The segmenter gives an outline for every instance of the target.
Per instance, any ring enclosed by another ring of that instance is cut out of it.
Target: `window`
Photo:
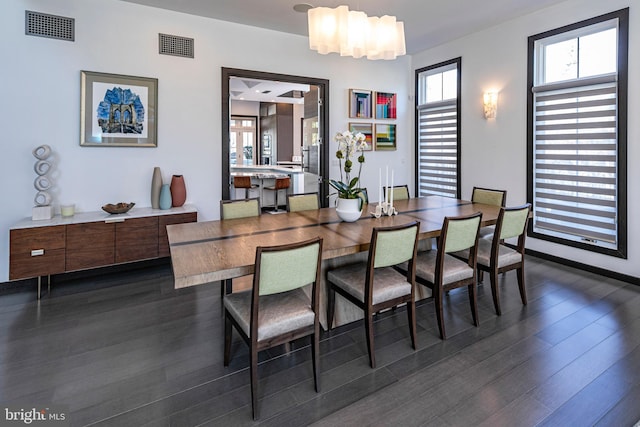
[[[533,237],[606,254],[626,258],[626,129],[628,8],[582,22],[534,36],[529,37],[529,94],[528,98],[529,198],[533,205],[533,219],[530,223],[529,234]]]
[[[254,159],[254,155],[256,143],[256,117],[232,116],[230,122],[230,165],[252,165],[257,164]]]
[[[459,96],[461,82],[460,73],[461,57],[453,60],[422,69],[416,70],[416,163],[417,177],[416,188],[418,197],[434,194],[456,198],[460,196],[460,100]]]

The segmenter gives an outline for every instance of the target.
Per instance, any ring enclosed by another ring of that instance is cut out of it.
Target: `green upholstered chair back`
[[[390,188],[390,190],[393,194],[393,199],[394,201],[399,200],[405,200],[410,198],[408,187],[407,185],[402,185],[398,186],[395,186]],[[383,188],[384,193],[386,196],[386,188]],[[391,197],[391,193],[389,196]]]
[[[470,248],[476,245],[481,219],[481,215],[475,215],[470,217],[445,218],[445,223],[447,223],[445,240],[444,245],[444,252],[448,253],[460,251]]]
[[[315,282],[317,271],[320,267],[319,262],[319,254],[321,250],[321,244],[319,238],[290,249],[281,249],[277,247],[269,249],[259,248],[256,255],[256,271],[259,271],[259,295],[268,295],[292,290]]]
[[[295,212],[309,210],[314,210],[319,209],[319,198],[318,193],[307,193],[303,194],[299,194],[289,195],[287,200],[288,212]]]
[[[374,268],[386,267],[400,264],[413,258],[419,227],[419,223],[413,222],[402,228],[389,230],[382,229],[378,229],[376,234],[374,230],[375,245]]]
[[[232,219],[259,216],[261,211],[259,201],[256,197],[251,199],[229,200],[222,200],[220,203],[220,215],[221,219]]]
[[[505,206],[506,198],[506,190],[498,190],[475,187],[474,186],[472,194],[472,202],[477,203],[485,204],[502,207]]]
[[[502,224],[500,230],[500,240],[519,236],[524,233],[530,210],[531,204],[526,204],[522,206],[502,209]]]

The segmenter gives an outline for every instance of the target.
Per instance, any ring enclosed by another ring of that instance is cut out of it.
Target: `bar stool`
[[[250,176],[233,176],[233,185],[235,189],[241,188],[245,189],[245,199],[249,199],[249,190],[258,188],[260,186],[256,184],[252,184]]]
[[[276,178],[274,185],[269,187],[265,186],[262,190],[270,190],[275,192],[274,197],[274,208],[273,213],[278,212],[276,213],[287,212],[284,210],[279,210],[278,195],[279,197],[280,190],[285,190],[285,197],[288,188],[290,187],[290,176],[286,176],[288,177]]]

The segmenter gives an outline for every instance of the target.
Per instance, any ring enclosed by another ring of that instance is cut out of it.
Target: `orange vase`
[[[170,187],[173,207],[180,207],[185,203],[186,199],[186,189],[183,175],[173,175],[172,178]]]

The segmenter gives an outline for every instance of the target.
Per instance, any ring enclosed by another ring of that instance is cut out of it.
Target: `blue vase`
[[[167,210],[165,209],[170,209],[172,205],[172,199],[171,195],[170,186],[169,184],[163,184],[160,191],[159,205],[160,209]]]

